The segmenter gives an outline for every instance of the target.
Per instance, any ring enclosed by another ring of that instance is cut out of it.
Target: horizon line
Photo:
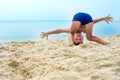
[[[45,19],[47,20],[0,20],[0,22],[33,22],[46,21],[73,21],[71,20],[49,20]]]

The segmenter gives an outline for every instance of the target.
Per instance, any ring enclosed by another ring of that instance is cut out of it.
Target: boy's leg
[[[69,37],[70,45],[73,45],[74,40],[73,39],[74,35],[78,30],[81,25],[81,22],[77,21],[73,21],[71,27],[70,28]]]
[[[93,22],[89,23],[85,25],[86,36],[89,41],[93,41],[97,42],[101,44],[107,44],[105,42],[98,37],[96,36],[92,36],[93,24]]]
[[[72,33],[72,34],[76,33],[79,28],[81,24],[79,21],[73,21],[71,26],[70,29],[70,33]]]

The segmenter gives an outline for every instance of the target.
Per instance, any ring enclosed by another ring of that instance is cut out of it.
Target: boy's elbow
[[[95,22],[97,21],[93,20],[93,24],[97,23]]]

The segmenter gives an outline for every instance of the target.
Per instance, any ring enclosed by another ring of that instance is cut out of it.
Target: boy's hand
[[[68,47],[69,46],[74,46],[74,44],[73,43],[69,43]]]
[[[109,24],[109,22],[112,22],[113,17],[110,16],[110,14],[103,19]]]
[[[42,39],[46,37],[47,41],[48,39],[48,34],[43,32],[42,31],[40,35]]]

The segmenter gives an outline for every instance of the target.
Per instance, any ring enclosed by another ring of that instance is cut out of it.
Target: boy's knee
[[[73,34],[77,31],[74,30],[70,30],[70,33]]]
[[[92,41],[92,37],[87,37],[87,40]]]

